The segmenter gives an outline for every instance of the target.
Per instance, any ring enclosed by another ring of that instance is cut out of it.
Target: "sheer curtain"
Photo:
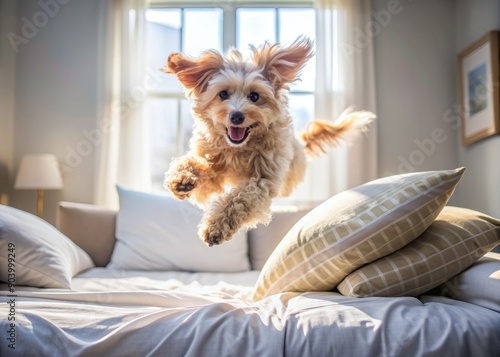
[[[147,132],[143,118],[143,104],[148,88],[148,79],[145,69],[144,47],[146,43],[145,12],[147,8],[147,0],[101,0],[101,23],[104,28],[101,46],[103,52],[100,57],[105,59],[102,65],[102,90],[101,117],[94,135],[98,143],[95,188],[95,203],[107,207],[116,208],[118,203],[115,185],[119,184],[134,189],[149,190],[151,182],[147,153],[148,149],[146,136]]]
[[[352,107],[356,110],[369,110],[376,113],[373,59],[373,43],[370,34],[370,0],[315,0],[317,32],[316,37],[316,55],[317,67],[315,100],[316,104],[316,118],[326,120],[335,120],[347,107]],[[369,126],[368,131],[360,136],[351,145],[341,144],[324,157],[311,161],[307,176],[310,197],[324,199],[343,190],[369,181],[377,177],[377,138],[376,121]]]

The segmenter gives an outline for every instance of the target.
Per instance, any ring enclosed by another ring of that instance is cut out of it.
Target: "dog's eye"
[[[252,102],[256,102],[259,98],[259,94],[255,92],[251,92],[248,97],[249,97],[249,98]]]
[[[228,92],[224,90],[225,91],[221,91],[219,94],[220,98],[223,100],[229,99],[229,94]]]

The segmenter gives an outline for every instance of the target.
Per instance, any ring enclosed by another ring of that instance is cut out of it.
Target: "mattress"
[[[500,355],[500,313],[464,302],[438,296],[386,298],[349,298],[333,292],[281,293],[254,303],[251,299],[252,288],[260,272],[254,271],[239,273],[204,273],[125,271],[95,268],[73,278],[73,290],[17,287],[13,298],[3,284],[0,289],[0,329],[3,334],[14,326],[14,331],[0,341],[0,356],[204,356],[334,356],[496,356]],[[15,346],[15,355],[8,339],[13,335]],[[14,316],[14,321],[8,321],[8,316]]]

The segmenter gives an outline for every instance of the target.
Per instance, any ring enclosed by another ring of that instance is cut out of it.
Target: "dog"
[[[300,37],[288,46],[266,43],[259,47],[250,46],[251,57],[245,60],[240,52],[233,48],[225,56],[214,50],[206,50],[197,59],[180,53],[170,53],[163,71],[176,76],[186,90],[186,96],[195,100],[192,109],[195,118],[189,151],[183,156],[173,159],[165,176],[164,186],[179,200],[190,199],[205,208],[198,232],[200,238],[210,247],[228,240],[243,227],[250,228],[259,223],[269,224],[271,216],[270,208],[273,197],[290,195],[296,186],[303,180],[306,169],[306,155],[314,156],[324,151],[326,146],[335,144],[347,134],[363,130],[374,118],[374,114],[366,111],[346,112],[334,122],[316,120],[309,122],[299,140],[295,137],[291,119],[287,106],[287,95],[290,84],[297,80],[301,69],[313,55],[313,44],[308,38]]]

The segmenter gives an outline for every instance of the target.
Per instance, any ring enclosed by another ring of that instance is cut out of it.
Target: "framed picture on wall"
[[[499,65],[500,61],[499,52],[500,31],[491,31],[458,54],[459,91],[461,110],[461,132],[462,144],[466,146],[493,135],[500,133],[500,80]]]

